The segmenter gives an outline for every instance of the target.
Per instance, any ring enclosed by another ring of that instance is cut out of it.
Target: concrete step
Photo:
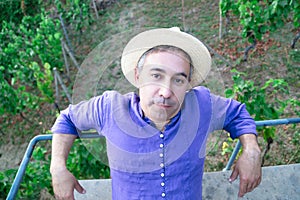
[[[242,199],[253,200],[300,200],[300,164],[293,164],[289,165],[283,165],[279,166],[263,167],[263,177],[260,186],[250,193],[246,194]],[[233,183],[229,183],[228,181],[231,171],[226,171],[224,172],[212,172],[204,173],[203,182],[203,200],[233,200],[238,199],[237,195],[239,186],[239,179]],[[75,191],[75,200],[111,200],[111,179],[102,179],[100,180],[80,180],[81,183],[87,191],[87,193],[82,195]]]

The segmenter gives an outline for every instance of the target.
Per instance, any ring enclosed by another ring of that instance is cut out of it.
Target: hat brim
[[[143,54],[145,52],[151,48],[160,45],[167,45],[174,46],[180,48],[186,52],[191,58],[193,67],[194,67],[190,83],[192,87],[196,86],[203,82],[208,74],[211,68],[211,58],[210,54],[208,50],[202,42],[195,37],[179,30],[166,28],[160,28],[158,29],[148,30],[137,35],[130,40],[124,49],[122,54],[121,63],[121,67],[124,75],[130,83],[136,86],[135,79],[135,70],[138,61]]]

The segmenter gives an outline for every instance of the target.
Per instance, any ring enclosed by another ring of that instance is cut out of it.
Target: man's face
[[[178,53],[166,52],[155,52],[146,56],[144,64],[142,69],[136,72],[136,80],[139,87],[140,101],[142,109],[146,117],[150,119],[155,123],[159,123],[166,122],[176,115],[180,109],[182,104],[184,100],[185,94],[189,84],[190,64],[182,55]]]

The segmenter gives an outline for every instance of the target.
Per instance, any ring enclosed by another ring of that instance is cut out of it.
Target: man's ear
[[[139,78],[139,71],[136,67],[134,70],[135,81],[138,86]]]

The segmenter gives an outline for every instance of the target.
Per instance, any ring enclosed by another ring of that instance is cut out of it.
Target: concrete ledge
[[[263,178],[260,186],[256,188],[253,192],[247,194],[241,199],[254,200],[293,200],[300,199],[300,164],[294,164],[290,165],[286,165],[267,167],[263,167]],[[239,185],[239,180],[238,180],[231,184],[227,181],[232,171],[228,171],[224,172],[213,172],[205,173],[203,179],[203,200],[231,200],[238,199],[237,197]],[[111,200],[111,179],[103,179],[101,180],[80,180],[80,182],[87,191],[87,193],[83,195],[78,193],[75,190],[75,200]]]
[[[300,164],[293,164],[291,165],[287,165],[267,167],[263,167],[263,175],[261,184],[253,191],[245,195],[242,199],[255,200],[293,200],[300,199]],[[216,172],[208,173],[204,174],[203,185],[203,200],[229,200],[238,199],[237,196],[239,188],[239,180],[238,180],[231,184],[228,181],[229,176],[231,175],[231,171],[224,172]]]

